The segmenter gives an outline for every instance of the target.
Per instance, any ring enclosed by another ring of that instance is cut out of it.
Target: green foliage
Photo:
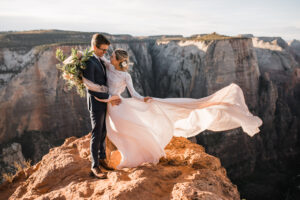
[[[77,50],[77,49],[72,48],[71,53],[71,54],[67,59],[66,57],[61,49],[58,48],[56,51],[56,58],[62,63],[57,65],[57,68],[62,71],[62,76],[66,81],[67,86],[68,90],[70,90],[74,87],[76,88],[77,92],[81,97],[85,97],[85,87],[82,80],[83,71],[86,67],[86,61],[93,55],[93,51],[90,49],[86,49],[82,52]]]
[[[61,62],[63,62],[65,59],[65,57],[62,50],[58,48],[56,52],[56,58]]]
[[[163,37],[157,40],[162,41],[188,41],[192,40],[193,41],[202,41],[206,43],[209,43],[211,41],[221,40],[236,39],[241,39],[241,37],[235,37],[223,35],[221,35],[215,32],[209,34],[195,35],[194,35],[190,37]]]
[[[220,40],[231,39],[232,37],[227,36],[218,34],[215,32],[213,32],[213,33],[201,36],[202,37],[196,37],[197,40],[201,40],[205,41],[210,40]]]

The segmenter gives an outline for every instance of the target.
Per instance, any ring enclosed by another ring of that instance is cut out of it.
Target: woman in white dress
[[[168,98],[164,99],[147,97],[143,97],[134,90],[131,75],[127,72],[129,60],[128,53],[122,49],[118,49],[113,52],[110,62],[106,61],[109,94],[121,96],[122,101],[121,105],[115,106],[108,104],[108,111],[106,120],[107,132],[108,137],[118,149],[122,157],[121,161],[117,168],[120,169],[124,167],[134,167],[146,162],[157,164],[160,158],[165,155],[164,148],[170,141],[173,136],[191,137],[196,135],[205,130],[222,131],[233,129],[238,127],[242,127],[243,131],[252,136],[260,131],[258,128],[262,123],[260,118],[251,114],[245,102],[243,93],[240,87],[233,83],[219,90],[210,96],[198,99],[184,98]],[[83,81],[88,89],[101,92],[101,87],[86,80]],[[132,98],[122,98],[121,94],[127,86]],[[97,99],[101,102],[106,100]]]

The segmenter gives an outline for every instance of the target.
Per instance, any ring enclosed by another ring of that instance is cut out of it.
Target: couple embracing
[[[104,58],[104,55],[108,50],[110,43],[108,39],[103,35],[99,34],[94,34],[92,38],[91,45],[94,52],[93,56],[86,62],[86,68],[83,72],[83,81],[87,89],[87,98],[92,127],[92,135],[90,145],[91,157],[92,163],[91,170],[94,175],[99,178],[106,178],[106,174],[102,172],[100,166],[108,170],[112,170],[107,164],[106,159],[105,142],[106,135],[118,149],[122,157],[117,169],[121,169],[125,167],[135,167],[146,162],[157,164],[160,158],[165,155],[164,148],[170,141],[173,136],[191,137],[200,133],[205,130],[222,131],[242,127],[243,131],[252,136],[260,131],[258,127],[262,124],[261,118],[252,115],[249,111],[245,101],[243,93],[240,87],[233,83],[217,91],[211,95],[200,99],[182,98],[168,98],[164,99],[158,98],[144,97],[136,92],[133,85],[131,76],[127,71],[129,67],[129,56],[128,52],[122,49],[117,49],[113,51],[109,61]],[[120,95],[127,88],[133,98],[124,98]]]
[[[107,105],[110,104],[111,106],[118,105],[122,102],[120,95],[121,89],[123,90],[126,88],[121,86],[117,88],[120,92],[116,91],[111,85],[109,93],[107,88],[108,84],[108,73],[110,74],[109,78],[112,79],[114,76],[113,71],[115,71],[116,75],[124,75],[131,76],[125,72],[128,70],[129,59],[128,54],[126,51],[119,49],[115,50],[111,56],[110,63],[104,58],[104,54],[108,51],[110,43],[106,37],[100,34],[94,34],[92,38],[91,45],[94,52],[92,57],[86,63],[87,67],[83,72],[83,77],[84,83],[87,89],[87,97],[88,109],[90,113],[91,122],[92,126],[90,148],[92,161],[92,165],[91,169],[94,175],[98,177],[105,177],[104,173],[101,172],[100,165],[104,168],[110,170],[112,169],[107,164],[105,160],[106,156],[105,146],[106,130],[106,120]],[[123,84],[124,80],[131,81],[131,77],[126,77],[122,80],[117,78],[110,81],[111,84],[119,82]],[[131,82],[132,91],[134,91],[133,87]],[[147,101],[147,97],[142,100]],[[140,97],[135,91],[136,96]],[[116,72],[117,69],[120,72]]]

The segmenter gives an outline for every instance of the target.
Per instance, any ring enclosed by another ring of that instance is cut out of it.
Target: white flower
[[[127,61],[123,61],[121,64],[122,67],[126,67],[127,65]]]

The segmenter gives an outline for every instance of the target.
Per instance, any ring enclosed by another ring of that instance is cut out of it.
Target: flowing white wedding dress
[[[122,157],[121,161],[117,168],[130,167],[135,167],[145,162],[158,163],[160,158],[165,155],[164,148],[170,141],[173,136],[178,136],[189,137],[194,136],[205,130],[222,131],[242,127],[243,131],[252,136],[260,131],[258,128],[262,123],[260,118],[252,115],[249,111],[245,102],[243,93],[240,87],[233,83],[228,86],[221,89],[209,96],[200,99],[182,98],[168,98],[166,99],[154,98],[148,102],[143,102],[143,97],[136,92],[133,86],[131,77],[129,73],[116,70],[112,64],[107,65],[107,73],[109,94],[120,96],[127,86],[130,93],[133,98],[122,98],[122,103],[117,106],[108,105],[107,118],[106,116],[107,136],[118,149]],[[98,88],[90,83],[89,87]]]

